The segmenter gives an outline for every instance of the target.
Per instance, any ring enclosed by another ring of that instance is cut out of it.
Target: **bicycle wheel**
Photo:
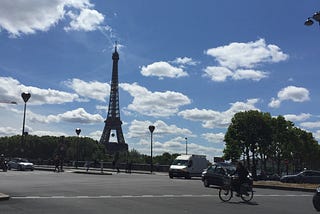
[[[253,196],[253,190],[248,190],[246,193],[242,194],[241,195],[242,200],[246,202],[248,202],[252,200]]]
[[[232,191],[229,186],[224,186],[226,187],[221,187],[219,190],[219,197],[222,201],[226,202],[230,200],[232,197]]]

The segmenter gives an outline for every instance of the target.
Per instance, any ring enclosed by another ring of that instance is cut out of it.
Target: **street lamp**
[[[153,150],[152,146],[153,140],[153,133],[155,129],[155,126],[151,125],[149,126],[149,130],[151,134],[151,157],[150,170],[150,171],[152,175],[153,167],[153,151],[152,150]]]
[[[23,92],[21,95],[22,98],[25,104],[24,105],[24,111],[23,120],[22,135],[21,141],[22,145],[21,152],[25,151],[24,150],[23,148],[24,144],[25,136],[27,133],[26,131],[25,133],[25,125],[26,109],[26,104],[29,99],[31,96],[32,95],[28,92]]]
[[[188,154],[187,141],[187,137],[185,137],[186,147],[186,156]]]
[[[76,169],[78,166],[79,152],[79,136],[81,132],[81,129],[80,128],[76,128],[76,130],[75,130],[78,137],[77,141],[76,150]]]
[[[320,26],[320,11],[315,13],[314,13],[312,17],[308,17],[304,24],[304,25],[309,26],[313,25],[314,21],[313,20],[317,21],[319,24]]]

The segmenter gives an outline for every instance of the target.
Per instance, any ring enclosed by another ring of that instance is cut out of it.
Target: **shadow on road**
[[[221,202],[224,203],[237,204],[246,205],[255,206],[259,205],[257,202],[253,201],[248,202],[240,201],[235,202],[231,201],[227,202]]]

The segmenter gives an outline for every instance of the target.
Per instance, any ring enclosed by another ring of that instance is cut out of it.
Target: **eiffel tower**
[[[117,51],[117,45],[116,43],[114,52],[112,55],[113,64],[112,71],[112,77],[110,95],[109,100],[109,104],[107,118],[105,121],[105,126],[102,135],[100,139],[100,143],[104,144],[108,153],[111,154],[122,151],[128,151],[128,146],[125,141],[123,134],[121,124],[122,126],[122,122],[120,119],[119,98],[118,67],[119,55]],[[110,134],[112,138],[115,137],[114,130],[116,135],[117,142],[110,142]]]

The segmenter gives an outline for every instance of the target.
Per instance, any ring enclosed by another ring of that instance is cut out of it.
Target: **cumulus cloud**
[[[204,69],[205,74],[203,75],[211,78],[212,81],[218,82],[222,82],[226,81],[228,77],[230,77],[235,80],[241,80],[246,79],[255,81],[259,81],[264,78],[268,77],[268,73],[266,72],[256,70],[246,69],[241,69],[234,71],[230,70],[229,68],[218,66],[209,66]]]
[[[169,91],[161,92],[152,92],[144,87],[140,86],[136,83],[131,84],[123,83],[119,85],[123,90],[128,92],[133,98],[133,102],[129,105],[126,110],[130,111],[137,112],[143,115],[158,117],[165,117],[173,115],[179,111],[179,107],[185,105],[192,103],[189,98],[183,94],[178,92]]]
[[[268,73],[266,72],[254,70],[248,69],[238,69],[240,70],[236,70],[232,76],[232,78],[236,80],[249,79],[256,81],[259,81],[264,78],[268,77]]]
[[[226,81],[226,80],[229,76],[233,76],[233,72],[229,69],[224,67],[210,66],[209,66],[204,69],[205,75],[206,76],[210,77],[211,79],[212,80],[216,82],[222,82]]]
[[[288,55],[283,53],[279,47],[275,45],[271,44],[267,45],[264,39],[260,39],[254,42],[243,43],[239,43],[235,42],[228,45],[215,48],[208,49],[205,53],[215,58],[221,66],[229,68],[233,70],[239,68],[252,68],[262,63],[268,62],[273,63],[283,61],[287,59]]]
[[[149,128],[148,130],[149,125],[153,125],[156,127],[154,133],[154,134],[162,137],[166,135],[175,135],[192,136],[192,132],[189,130],[184,128],[180,128],[175,125],[169,125],[164,122],[165,121],[158,120],[154,122],[133,120],[130,125],[129,127],[129,131],[127,135],[128,138],[139,138],[147,136],[149,136]]]
[[[35,87],[30,86],[26,86],[22,84],[17,80],[10,77],[0,77],[0,96],[1,100],[8,100],[12,101],[21,102],[21,92],[28,92],[31,94],[31,98],[29,99],[28,104],[34,105],[49,104],[60,104],[68,102],[72,102],[78,100],[79,96],[76,94],[60,91],[52,89],[43,89]]]
[[[141,69],[141,74],[144,76],[156,76],[160,78],[161,79],[165,77],[173,78],[177,78],[187,76],[189,74],[182,69],[183,68],[175,67],[166,62],[160,61],[161,62],[156,62],[146,66],[143,66]]]
[[[254,69],[255,68],[265,63],[275,63],[286,60],[288,59],[288,55],[282,52],[278,46],[271,44],[267,45],[264,39],[260,39],[254,42],[242,43],[232,43],[228,45],[215,48],[208,49],[205,53],[210,56],[214,57],[218,64],[216,67],[210,66],[204,69],[206,75],[210,77],[214,81],[225,81],[229,75],[231,77],[235,80],[250,79],[255,81],[259,81],[264,78],[268,77],[268,73]]]
[[[15,135],[21,132],[21,130],[17,130],[16,128],[8,127],[0,127],[0,136],[10,136]]]
[[[319,142],[320,138],[320,130],[318,130],[314,133],[313,134],[313,135]]]
[[[99,26],[104,20],[104,16],[100,13],[98,11],[85,8],[81,10],[80,14],[76,14],[71,11],[68,12],[68,16],[73,20],[70,22],[70,26],[63,28],[68,31],[73,30],[82,31],[80,30],[89,31],[93,31],[99,28]]]
[[[285,119],[291,121],[303,121],[308,119],[312,116],[310,115],[312,114],[304,113],[299,114],[301,115],[289,114],[284,115]]]
[[[34,131],[33,131],[29,134],[40,136],[58,136],[56,137],[61,136],[67,136],[69,135],[63,132],[56,131],[40,130],[36,130]]]
[[[256,99],[250,99],[246,101],[248,102],[241,102],[231,103],[231,107],[227,110],[222,112],[212,110],[204,109],[199,109],[197,108],[185,110],[178,113],[178,115],[184,118],[185,119],[193,121],[198,121],[202,122],[202,126],[206,128],[214,128],[218,127],[225,128],[230,124],[231,120],[235,113],[242,111],[254,110],[258,110],[255,106],[255,104],[260,100]]]
[[[277,97],[279,98],[271,98],[271,102],[267,105],[272,108],[278,108],[281,104],[282,102],[286,100],[290,100],[294,102],[304,102],[310,100],[309,96],[309,92],[306,88],[293,86],[289,86],[287,87],[282,89],[278,92]]]
[[[224,139],[224,135],[226,134],[222,133],[204,133],[206,134],[202,134],[202,137],[208,141],[208,142],[217,143],[223,143]]]
[[[160,142],[155,139],[154,143],[154,147],[153,151],[155,155],[159,155],[165,153],[163,152],[168,152],[172,154],[176,153],[179,154],[185,154],[185,139],[182,137],[175,137],[164,142]],[[208,147],[194,143],[193,143],[189,141],[188,144],[188,153],[191,154],[201,154],[206,155],[206,156],[208,160],[212,160],[214,156],[221,156],[223,152],[223,149],[218,149],[211,146]],[[149,139],[142,139],[137,143],[131,146],[137,149],[142,153],[146,154],[150,153],[150,143]]]
[[[193,60],[192,58],[186,57],[178,57],[173,61],[171,62],[179,65],[191,65],[193,66],[198,64],[198,62]]]
[[[307,128],[313,129],[316,128],[320,128],[320,121],[316,121],[314,122],[306,122],[300,123],[300,126]]]
[[[65,82],[66,85],[71,88],[78,94],[82,96],[87,98],[99,100],[104,102],[107,95],[109,95],[110,91],[110,85],[106,83],[103,83],[96,81],[85,82],[85,81],[78,79],[73,79]]]
[[[92,31],[97,29],[102,25],[104,18],[102,14],[92,8],[95,6],[88,0],[52,0],[48,1],[40,0],[0,0],[0,28],[5,29],[11,36],[16,37],[22,34],[33,34],[39,31],[47,31],[61,21],[71,21],[65,28],[65,30],[77,30]]]
[[[57,123],[61,122],[78,123],[87,124],[98,123],[102,123],[104,120],[101,115],[97,114],[91,114],[87,112],[83,108],[79,108],[77,109],[65,112],[61,114],[53,115],[52,114],[47,116],[41,115],[36,114],[31,111],[28,112],[28,120],[32,122],[49,123]]]

